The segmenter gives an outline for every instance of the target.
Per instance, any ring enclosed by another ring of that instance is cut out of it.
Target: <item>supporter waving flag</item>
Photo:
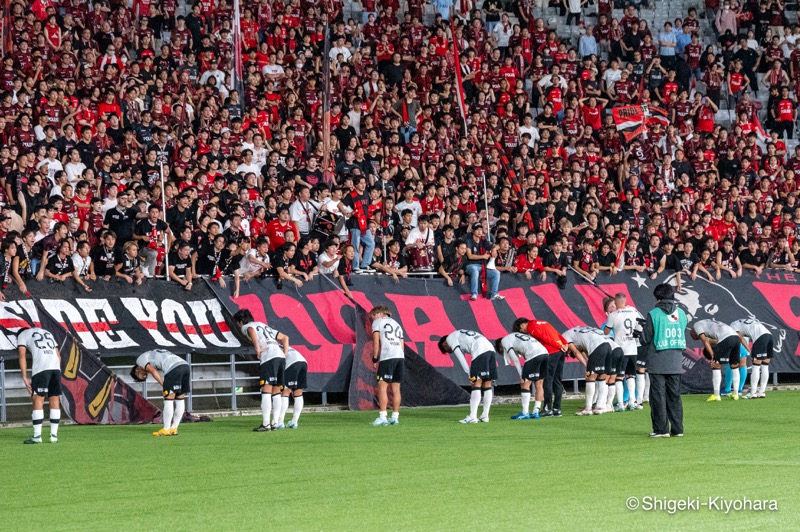
[[[649,129],[655,124],[659,123],[665,126],[669,126],[669,122],[666,111],[659,108],[644,104],[640,105],[634,105],[617,107],[612,109],[612,114],[617,131],[621,132],[626,142],[630,142],[634,139],[640,136],[646,139]]]

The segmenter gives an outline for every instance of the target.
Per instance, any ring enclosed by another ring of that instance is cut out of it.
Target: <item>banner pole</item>
[[[0,424],[5,425],[7,420],[6,413],[6,404],[5,381],[5,365],[4,358],[0,358]]]
[[[602,292],[608,297],[614,297],[610,294],[597,284],[597,282],[586,276],[571,265],[568,264],[567,267],[576,274],[583,279],[595,287]]]
[[[164,222],[167,223],[166,197],[165,196],[165,182],[164,177],[163,160],[160,164],[161,198],[162,204],[162,213]],[[169,281],[168,270],[169,266],[168,232],[165,229],[164,234],[164,264],[165,269],[164,271],[166,280]],[[154,277],[156,272],[152,272]]]

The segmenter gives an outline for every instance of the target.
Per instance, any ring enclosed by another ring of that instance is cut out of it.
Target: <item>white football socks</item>
[[[596,382],[592,381],[586,381],[586,393],[585,406],[585,410],[591,411],[595,392],[596,388]]]
[[[627,389],[628,393],[628,403],[631,404],[636,402],[636,383],[635,378],[632,377],[625,380],[625,385]]]
[[[642,404],[644,395],[645,383],[646,381],[644,373],[637,373],[635,377],[635,395],[637,404]]]
[[[262,423],[263,426],[270,426],[270,417],[272,406],[272,399],[271,394],[266,392],[262,392],[261,397]]]
[[[750,395],[754,396],[758,393],[759,387],[759,382],[761,375],[761,369],[762,365],[753,365],[751,370],[750,383]]]
[[[493,396],[493,388],[483,389],[483,405],[482,418],[488,418],[492,402]]]
[[[289,404],[289,396],[281,396],[281,410],[279,420],[279,425],[283,425],[285,421],[285,417],[288,410]]]
[[[50,409],[50,432],[51,436],[57,436],[59,426],[60,422],[61,413],[60,409]]]
[[[303,409],[304,403],[304,397],[302,396],[294,397],[292,422],[296,424],[298,421]]]
[[[768,385],[769,375],[769,365],[761,363],[761,376],[759,388],[759,394],[765,394],[766,389]]]
[[[272,423],[278,426],[280,413],[282,408],[281,401],[281,394],[272,394],[271,401],[272,399]]]
[[[740,379],[740,375],[739,368],[731,368],[732,376],[732,382],[731,393],[734,395],[738,395],[739,391]]]
[[[174,400],[169,399],[165,399],[162,414],[163,422],[163,426],[164,430],[170,430],[173,419],[174,411]]]
[[[470,418],[477,419],[478,408],[481,402],[481,388],[472,388],[470,396]]]
[[[608,386],[605,380],[601,380],[603,381],[598,381],[597,389],[599,390],[596,406],[597,410],[604,410],[608,393]]]
[[[535,413],[539,413],[541,408],[542,402],[540,401],[534,401],[534,408],[533,412]]]
[[[713,395],[720,396],[720,390],[722,379],[722,373],[720,369],[712,369],[712,379]]]
[[[618,379],[615,383],[615,387],[617,403],[619,407],[624,407],[624,383]]]
[[[649,401],[650,381],[650,377],[648,373],[644,373],[645,378],[644,385],[643,398],[643,402],[648,401]]]
[[[41,436],[42,431],[42,427],[44,416],[44,410],[33,410],[32,412],[33,436],[35,438]]]
[[[175,410],[172,423],[171,429],[177,430],[181,422],[185,412],[185,399],[175,399]]]
[[[531,393],[527,391],[521,391],[521,410],[523,414],[528,414],[529,412],[531,397]]]

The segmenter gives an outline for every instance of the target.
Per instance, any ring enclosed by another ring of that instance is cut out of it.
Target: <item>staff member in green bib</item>
[[[668,284],[659,284],[654,290],[654,295],[657,301],[655,307],[647,314],[641,337],[641,345],[649,350],[648,369],[651,378],[650,399],[651,416],[653,432],[649,435],[654,438],[667,438],[671,436],[683,437],[683,413],[681,395],[681,376],[683,356],[682,352],[686,345],[685,333],[688,321],[686,315],[674,299],[674,288]]]

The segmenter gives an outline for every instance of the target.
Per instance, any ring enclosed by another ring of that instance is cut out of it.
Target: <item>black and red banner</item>
[[[345,392],[349,389],[354,350],[363,348],[357,341],[357,332],[363,325],[356,317],[356,305],[366,311],[376,304],[387,305],[405,330],[407,347],[454,384],[466,385],[465,375],[450,356],[440,354],[436,344],[439,338],[458,328],[475,329],[491,340],[503,336],[518,316],[543,318],[562,330],[579,325],[599,326],[605,321],[601,303],[605,293],[626,292],[629,301],[644,313],[655,303],[651,293],[657,283],[675,279],[664,274],[657,280],[625,273],[612,276],[600,275],[598,288],[570,274],[567,289],[559,290],[554,282],[527,281],[516,276],[503,274],[500,293],[507,299],[495,302],[482,298],[470,303],[466,286],[448,287],[439,279],[405,279],[397,283],[384,276],[353,276],[354,301],[348,300],[330,279],[321,277],[297,289],[290,287],[278,290],[273,280],[242,282],[239,298],[232,300],[230,290],[197,282],[189,293],[173,283],[158,280],[137,288],[117,282],[107,286],[97,281],[89,294],[70,284],[29,283],[32,292],[58,325],[74,336],[88,354],[100,355],[134,355],[158,347],[180,353],[253,355],[251,346],[243,346],[231,329],[230,315],[241,307],[250,309],[256,318],[289,335],[291,343],[309,360],[309,391]],[[775,272],[718,282],[685,279],[678,299],[691,319],[715,318],[727,322],[753,316],[768,325],[775,338],[776,351],[770,367],[776,372],[800,373],[798,334],[800,327],[800,284],[793,274]],[[15,330],[24,323],[41,323],[43,318],[32,297],[0,302],[0,356],[16,357]],[[700,355],[699,344],[692,344],[684,361],[689,390],[702,390],[709,378],[709,365]],[[516,384],[518,376],[512,367],[499,367],[499,384]],[[567,379],[582,378],[584,369],[578,362],[568,362],[564,373]]]
[[[272,281],[251,281],[242,285],[240,298],[232,301],[228,290],[213,289],[233,313],[240,307],[250,309],[257,318],[288,334],[291,342],[309,359],[309,371],[325,386],[314,390],[345,391],[352,362],[352,348],[356,343],[356,327],[362,327],[355,316],[355,304],[366,311],[378,304],[387,305],[404,328],[408,347],[455,384],[466,385],[464,373],[450,356],[441,354],[437,347],[438,339],[458,328],[474,329],[492,340],[504,336],[517,316],[535,317],[549,321],[562,331],[580,325],[600,326],[606,320],[601,306],[604,294],[626,293],[631,304],[646,314],[654,304],[653,289],[660,281],[675,284],[674,276],[663,275],[655,281],[640,274],[624,274],[598,278],[600,289],[570,274],[566,290],[559,290],[554,282],[527,281],[516,276],[502,276],[500,293],[506,300],[494,302],[482,298],[470,303],[466,286],[448,287],[439,279],[405,279],[397,283],[384,276],[353,276],[353,301],[346,298],[329,279],[319,278],[299,289],[289,288],[278,291]],[[772,371],[800,373],[800,357],[798,351],[798,329],[800,325],[800,285],[792,274],[767,273],[760,276],[714,282],[684,279],[678,298],[691,320],[713,318],[730,323],[739,318],[754,317],[765,323],[773,333],[777,347],[771,365]],[[689,346],[684,363],[689,390],[701,391],[710,380],[710,367],[701,355],[699,343]],[[519,378],[511,366],[500,366],[499,384],[515,384]],[[567,362],[565,370],[565,379],[583,378],[584,367],[576,362]]]
[[[176,353],[224,354],[252,352],[243,347],[230,329],[226,312],[220,302],[204,283],[197,283],[190,293],[175,283],[163,281],[149,281],[138,287],[114,280],[109,282],[99,281],[92,283],[93,291],[88,293],[69,279],[66,283],[32,282],[27,284],[32,296],[13,301],[0,302],[0,352],[16,349],[14,329],[20,321],[39,322],[39,313],[34,306],[34,299],[41,301],[48,314],[78,340],[84,349],[98,356],[138,355],[149,349],[164,348]]]

